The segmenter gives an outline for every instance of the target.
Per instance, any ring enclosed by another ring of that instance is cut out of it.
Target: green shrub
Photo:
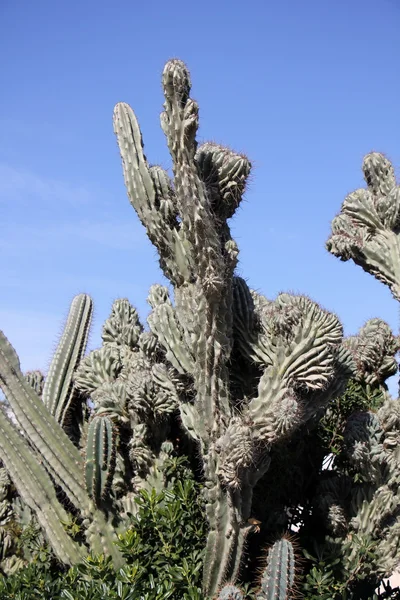
[[[197,483],[184,458],[171,458],[167,466],[167,475],[172,483],[171,488],[161,492],[142,490],[135,501],[138,506],[137,514],[131,517],[131,527],[119,536],[118,545],[126,560],[126,565],[116,573],[108,556],[89,556],[81,563],[67,570],[55,560],[54,555],[45,547],[36,553],[36,559],[13,575],[0,578],[0,599],[5,600],[98,600],[102,599],[147,600],[166,599],[175,600],[203,598],[200,592],[202,563],[206,534],[206,524],[200,491],[202,486]]]

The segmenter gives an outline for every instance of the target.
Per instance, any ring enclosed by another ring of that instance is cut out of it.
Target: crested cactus
[[[400,245],[399,241],[400,225],[400,188],[396,183],[393,165],[382,153],[373,152],[365,156],[362,168],[367,185],[367,189],[358,189],[347,196],[342,205],[341,211],[332,223],[332,234],[326,244],[328,251],[344,261],[352,260],[389,287],[395,300],[400,300]]]

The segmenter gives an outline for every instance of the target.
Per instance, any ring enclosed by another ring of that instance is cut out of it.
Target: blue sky
[[[200,142],[211,139],[246,153],[253,162],[253,176],[245,201],[231,226],[241,250],[239,273],[247,278],[250,285],[272,299],[281,291],[303,292],[340,317],[347,335],[355,334],[368,318],[381,317],[398,333],[398,307],[387,288],[351,263],[342,263],[323,248],[333,219],[346,194],[363,185],[361,166],[363,156],[372,149],[386,153],[400,173],[399,111],[400,7],[397,0],[281,0],[184,2],[79,0],[59,1],[1,0],[0,9],[1,96],[0,101],[0,207],[2,230],[0,241],[0,325],[20,355],[23,370],[47,367],[74,294],[88,292],[95,301],[95,317],[89,348],[99,347],[101,327],[115,298],[128,297],[145,319],[148,309],[145,298],[150,284],[163,281],[155,253],[126,196],[119,154],[112,128],[112,110],[117,101],[127,101],[139,117],[149,161],[170,168],[170,160],[159,122],[162,101],[160,78],[165,61],[175,56],[184,60],[192,73],[193,97],[200,103]],[[394,380],[390,387],[394,394],[398,386]]]

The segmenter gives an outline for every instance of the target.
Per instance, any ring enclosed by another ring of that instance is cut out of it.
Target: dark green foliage
[[[375,412],[381,407],[385,399],[384,395],[385,389],[383,386],[371,386],[367,384],[360,383],[352,379],[348,383],[345,391],[342,395],[331,402],[325,414],[320,422],[318,432],[324,449],[328,454],[332,454],[336,457],[340,455],[343,449],[344,436],[343,435],[347,420],[353,413],[371,410]]]
[[[184,458],[169,459],[166,466],[167,476],[172,483],[171,488],[159,494],[142,490],[136,499],[139,511],[131,520],[131,527],[124,533],[119,535],[118,545],[126,559],[126,565],[116,573],[109,558],[89,556],[80,564],[66,571],[43,546],[31,563],[13,576],[0,578],[0,599],[5,600],[97,600],[117,598],[127,600],[185,600],[201,600],[201,576],[203,553],[206,536],[206,525],[200,492],[200,485],[196,483]],[[34,545],[34,538],[29,540],[29,544]]]

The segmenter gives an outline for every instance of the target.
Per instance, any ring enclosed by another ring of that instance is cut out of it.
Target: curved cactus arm
[[[68,521],[68,515],[57,499],[51,479],[43,467],[39,464],[25,440],[12,425],[0,409],[0,456],[18,492],[23,500],[35,513],[37,518],[58,558],[63,562],[71,565],[83,559],[85,551],[67,535],[61,523]]]
[[[87,504],[88,498],[84,487],[83,476],[83,460],[79,452],[52,415],[50,415],[43,403],[21,373],[18,356],[2,331],[0,331],[0,384],[22,430],[44,461],[56,479],[60,483],[72,502],[79,507]]]
[[[337,372],[337,354],[343,339],[342,327],[336,316],[327,312],[306,297],[280,294],[277,299],[260,313],[262,328],[257,340],[259,356],[264,356],[265,369],[258,386],[258,396],[250,401],[245,414],[253,423],[253,436],[265,443],[271,443],[290,433],[304,421],[307,405],[315,400],[312,393],[326,389]],[[303,389],[307,394],[302,395]]]
[[[359,189],[347,196],[342,205],[340,214],[332,221],[332,233],[326,244],[327,250],[344,261],[351,259],[366,271],[374,276],[389,287],[395,299],[400,300],[400,186],[397,186],[393,167],[391,163],[383,154],[373,152],[365,156],[363,163],[363,170],[368,189]]]
[[[131,108],[125,103],[118,103],[114,110],[114,131],[116,135],[122,159],[125,183],[130,201],[142,223],[146,228],[149,239],[157,247],[160,257],[160,265],[167,277],[172,281],[181,281],[181,275],[176,279],[176,259],[180,261],[183,272],[189,275],[188,263],[189,259],[187,240],[179,233],[179,224],[177,218],[174,193],[167,173],[158,167],[149,167],[147,160],[143,152],[143,144],[141,132],[135,115]]]
[[[157,338],[166,353],[166,358],[179,373],[184,374],[192,374],[194,371],[194,362],[190,347],[187,346],[183,329],[178,322],[176,312],[173,307],[166,288],[164,288],[165,292],[164,299],[155,304],[152,292],[155,287],[162,287],[160,286],[152,286],[148,301],[154,307],[147,320],[152,332]]]
[[[257,600],[288,600],[291,596],[295,580],[295,557],[292,543],[287,539],[284,538],[275,542],[268,552],[267,564],[263,572],[261,580],[261,589],[257,595]]]
[[[43,402],[48,410],[63,428],[66,424],[68,414],[73,404],[76,394],[73,383],[73,375],[85,352],[93,311],[93,301],[87,294],[80,294],[73,299],[64,331],[50,366],[44,387],[42,397]]]

